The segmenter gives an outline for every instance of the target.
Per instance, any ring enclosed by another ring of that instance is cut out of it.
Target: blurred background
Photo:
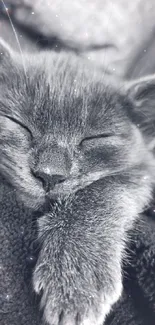
[[[19,49],[13,28],[13,24],[23,51],[36,51],[43,48],[50,48],[54,51],[73,51],[82,56],[108,73],[129,79],[149,74],[155,72],[155,0],[76,0],[7,0],[4,1],[0,0],[0,36],[4,39],[19,51]]]

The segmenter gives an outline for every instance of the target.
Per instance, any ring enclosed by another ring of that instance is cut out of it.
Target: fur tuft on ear
[[[128,82],[125,87],[125,91],[129,99],[132,103],[132,107],[130,111],[129,110],[129,114],[133,122],[134,123],[140,128],[147,142],[151,147],[153,142],[155,142],[155,75],[151,75],[131,82]]]

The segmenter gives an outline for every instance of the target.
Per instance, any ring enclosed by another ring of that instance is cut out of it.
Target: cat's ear
[[[129,106],[129,114],[133,122],[138,126],[149,141],[155,140],[155,75],[150,75],[152,76],[145,77],[138,80],[133,81],[126,84],[125,91],[131,103],[132,103],[131,108]]]

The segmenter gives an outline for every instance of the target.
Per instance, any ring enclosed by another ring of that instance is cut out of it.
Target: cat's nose
[[[35,172],[35,176],[42,181],[44,189],[48,192],[50,189],[54,188],[54,186],[61,183],[65,181],[66,177],[64,175],[58,174],[52,174],[50,173],[49,175],[48,171],[44,170],[40,170],[42,171],[37,171]]]

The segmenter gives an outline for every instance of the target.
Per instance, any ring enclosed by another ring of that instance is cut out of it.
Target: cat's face
[[[132,104],[116,90],[105,83],[104,78],[95,76],[95,72],[89,72],[89,68],[84,66],[77,58],[61,55],[57,59],[57,55],[46,54],[38,55],[38,62],[33,58],[24,59],[27,64],[27,76],[25,76],[22,62],[18,62],[17,58],[11,58],[9,53],[2,54],[0,85],[0,125],[1,129],[0,146],[0,167],[1,171],[16,189],[17,195],[29,206],[36,207],[51,199],[65,199],[72,194],[96,181],[107,176],[118,174],[144,164],[145,160],[146,150],[141,134],[137,127],[133,124],[128,116],[128,110],[132,110]]]

